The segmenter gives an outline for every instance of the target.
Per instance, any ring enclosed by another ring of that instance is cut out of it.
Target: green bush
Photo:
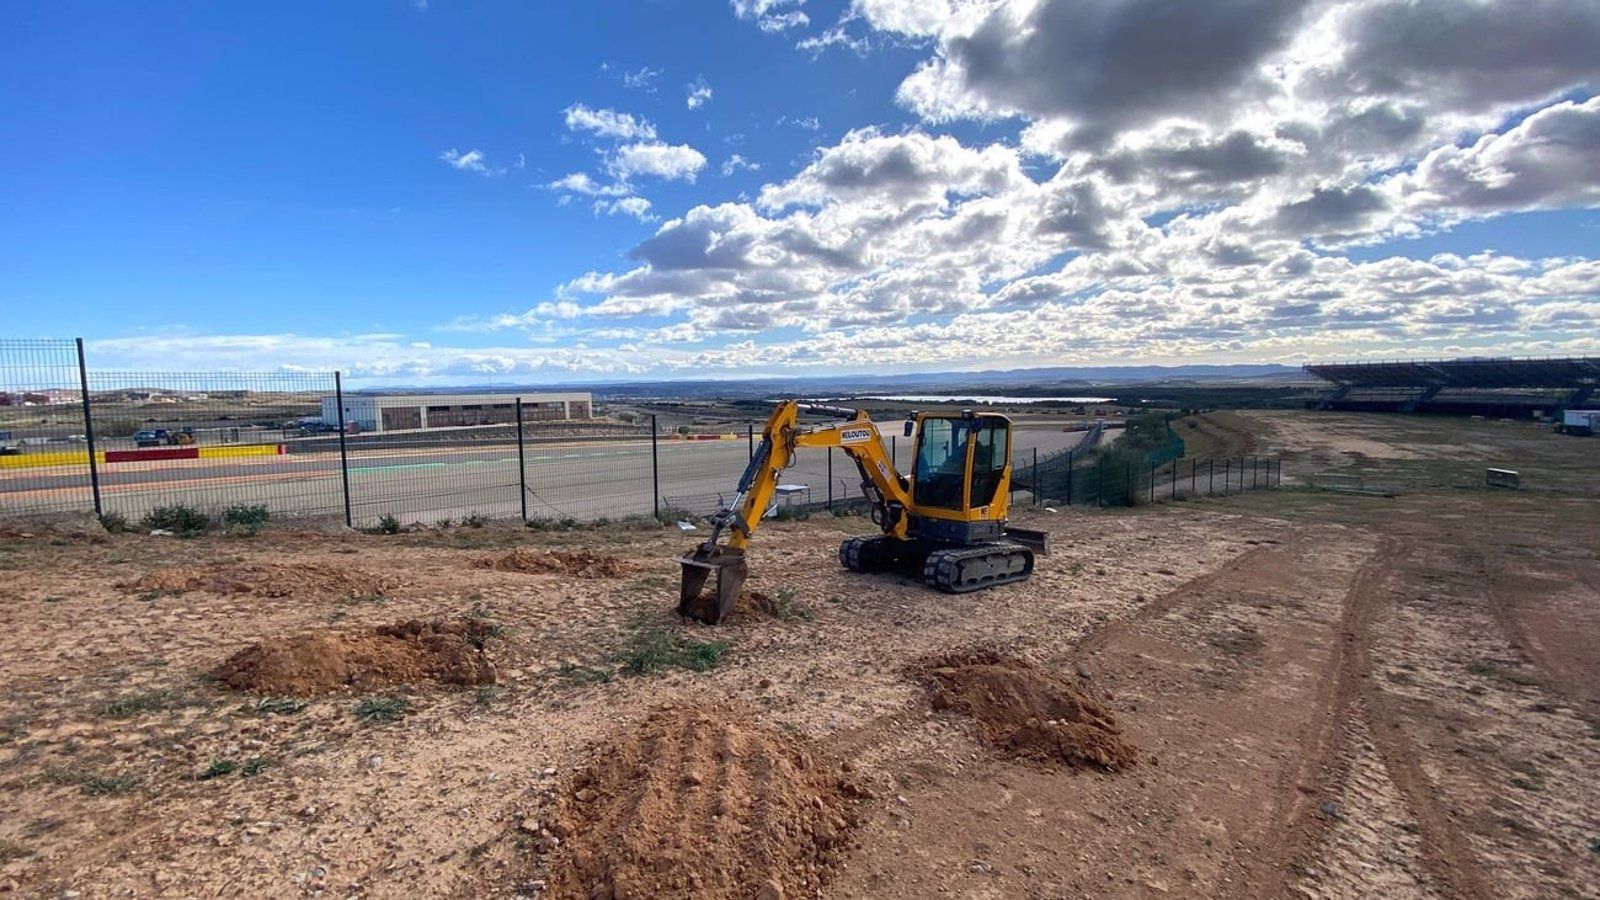
[[[709,671],[719,664],[729,645],[722,641],[702,642],[680,637],[658,627],[644,627],[636,633],[627,651],[622,654],[622,670],[627,674],[636,676],[649,674],[663,669],[675,667],[697,672]]]
[[[180,504],[175,504],[154,508],[139,521],[142,528],[149,530],[166,530],[181,536],[190,536],[202,533],[210,527],[210,518],[192,507]]]
[[[236,504],[223,511],[221,519],[225,529],[232,533],[257,534],[269,519],[269,511],[265,505]]]
[[[125,516],[119,513],[107,512],[100,515],[99,520],[105,530],[109,533],[124,533],[132,530]]]
[[[392,514],[384,514],[380,518],[376,527],[376,531],[381,534],[390,535],[399,534],[401,527],[398,518]]]

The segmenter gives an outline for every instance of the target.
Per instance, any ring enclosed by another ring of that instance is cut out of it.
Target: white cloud
[[[601,184],[586,173],[570,173],[546,185],[553,190],[590,196],[622,196],[629,193],[630,189],[626,184]]]
[[[459,171],[465,171],[490,177],[506,174],[505,167],[492,167],[487,163],[487,159],[484,153],[476,149],[471,149],[464,152],[452,148],[442,152],[438,158]]]
[[[624,72],[622,79],[624,85],[631,89],[653,92],[656,90],[656,83],[662,73],[661,69],[653,69],[647,66],[639,69]]]
[[[808,25],[810,20],[806,13],[796,8],[788,8],[803,6],[806,0],[730,0],[735,16],[742,20],[755,22],[762,32],[774,33]]]
[[[686,104],[689,109],[698,109],[711,100],[713,95],[713,90],[702,76],[686,86]]]
[[[657,133],[652,123],[627,113],[622,113],[609,109],[595,109],[580,103],[569,107],[564,112],[565,125],[568,130],[589,132],[603,138],[626,140],[653,140]]]
[[[742,170],[749,171],[755,171],[761,168],[760,164],[747,159],[738,153],[733,153],[721,164],[721,173],[725,176],[730,176]]]
[[[616,177],[625,181],[637,176],[650,176],[664,179],[694,181],[696,174],[706,165],[706,158],[697,150],[687,145],[672,145],[652,141],[621,145],[607,155],[606,168]]]
[[[629,196],[611,201],[597,201],[593,207],[596,214],[619,215],[626,215],[641,221],[652,221],[656,218],[650,214],[651,204],[649,200],[636,196]]]

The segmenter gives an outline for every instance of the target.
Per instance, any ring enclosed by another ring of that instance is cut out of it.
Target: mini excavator
[[[987,413],[916,413],[905,425],[905,436],[916,435],[913,473],[899,474],[876,426],[863,411],[784,401],[772,413],[730,504],[712,517],[710,537],[680,560],[683,569],[678,613],[711,625],[725,622],[748,572],[745,548],[772,504],[780,473],[791,466],[801,448],[839,448],[856,462],[873,521],[883,535],[845,539],[838,552],[842,565],[853,572],[903,572],[919,576],[927,585],[946,593],[964,593],[1028,579],[1033,569],[1035,551],[1045,552],[1045,532],[1006,526],[1010,489],[1010,418]],[[843,421],[802,426],[801,410],[846,416]],[[714,574],[715,590],[704,590]]]

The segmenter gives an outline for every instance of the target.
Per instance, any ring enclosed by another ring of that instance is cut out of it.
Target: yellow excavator
[[[872,520],[883,532],[881,536],[851,537],[841,544],[838,557],[845,568],[857,572],[907,571],[942,592],[962,593],[1025,580],[1033,571],[1035,551],[1045,552],[1044,532],[1007,526],[1011,476],[1010,453],[1011,422],[1006,416],[986,413],[916,413],[905,425],[905,436],[916,435],[913,473],[899,474],[877,428],[864,411],[784,401],[772,413],[730,504],[712,517],[709,538],[680,560],[683,569],[678,613],[708,624],[721,624],[729,615],[748,572],[745,556],[748,542],[772,506],[780,473],[793,465],[798,449],[838,447],[852,458],[859,469]],[[843,421],[804,426],[798,421],[802,410],[847,416]],[[713,592],[704,590],[713,573],[717,577]]]

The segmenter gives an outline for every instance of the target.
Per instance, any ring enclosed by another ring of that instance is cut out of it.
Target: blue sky
[[[0,73],[0,296],[9,337],[84,336],[107,364],[261,368],[338,366],[374,380],[432,382],[973,368],[1060,363],[1298,361],[1323,355],[1593,351],[1600,219],[1595,139],[1593,4],[1573,3],[1525,38],[1549,53],[1545,72],[1498,78],[1477,95],[1437,90],[1428,79],[1464,69],[1492,79],[1496,56],[1429,46],[1397,59],[1371,23],[1405,13],[1399,3],[1306,4],[1297,14],[1166,74],[1121,64],[1182,34],[1232,29],[1227,15],[1271,16],[1230,3],[1163,32],[1125,38],[1141,3],[1092,2],[1092,22],[1063,3],[912,3],[908,0],[530,3],[394,2],[237,4],[16,3],[7,8]],[[1358,63],[1413,76],[1407,88],[1355,88],[1330,97],[1322,73]],[[1490,15],[1443,1],[1422,6],[1488,42],[1521,40]],[[627,136],[573,124],[572,110],[633,124]],[[1346,31],[1337,49],[1308,37],[1333,25]],[[593,194],[553,186],[581,173]],[[1377,135],[1375,111],[1405,123]]]

